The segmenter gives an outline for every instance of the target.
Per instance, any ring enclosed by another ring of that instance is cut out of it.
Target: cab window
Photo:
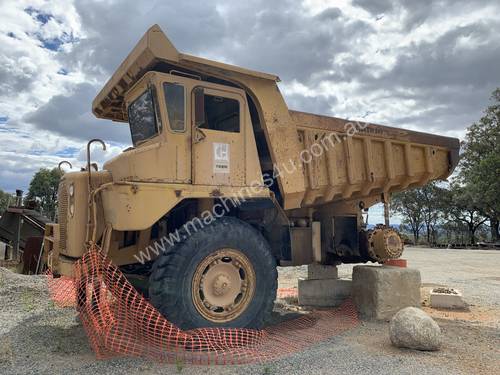
[[[163,84],[163,88],[167,111],[170,127],[172,131],[181,132],[185,130],[185,91],[184,86],[175,83],[165,82]]]
[[[240,132],[240,108],[238,100],[224,97],[204,94],[205,121],[199,128],[230,132]]]
[[[152,90],[148,89],[130,104],[128,108],[128,115],[133,146],[136,146],[146,140],[156,136],[159,132],[159,128],[156,119],[155,107]]]

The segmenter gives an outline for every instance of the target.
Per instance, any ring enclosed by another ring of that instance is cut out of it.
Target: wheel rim
[[[200,314],[209,321],[220,323],[227,322],[235,319],[244,312],[252,300],[255,290],[255,271],[249,259],[241,252],[237,250],[229,248],[224,248],[216,251],[205,258],[198,266],[195,271],[192,284],[192,296],[194,305]]]

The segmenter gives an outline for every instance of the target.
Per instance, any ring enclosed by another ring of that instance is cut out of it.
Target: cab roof
[[[233,78],[241,75],[257,79],[279,81],[279,76],[251,70],[190,55],[179,52],[158,25],[155,24],[148,30],[94,99],[92,105],[92,110],[96,117],[116,121],[126,122],[128,118],[124,100],[124,95],[146,72],[155,70],[168,72],[172,70],[181,69],[200,74],[216,75],[220,78],[232,82],[237,82]]]

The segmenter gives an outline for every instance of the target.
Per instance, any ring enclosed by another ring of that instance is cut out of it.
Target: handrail
[[[70,168],[70,169],[74,169],[73,168],[72,164],[68,161],[66,160],[61,161],[58,165],[58,168],[60,172],[64,173],[64,172],[61,167],[64,164],[68,164]]]

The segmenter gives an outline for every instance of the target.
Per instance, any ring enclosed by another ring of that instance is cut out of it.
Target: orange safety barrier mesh
[[[52,272],[48,271],[46,273],[49,291],[51,298],[58,307],[76,307],[76,292],[74,279],[64,276],[54,278]],[[277,298],[283,299],[290,298],[297,298],[298,294],[298,288],[278,288],[277,293]]]
[[[68,305],[71,301],[75,303],[91,346],[97,357],[102,359],[117,356],[134,356],[172,363],[179,362],[197,364],[237,364],[259,362],[264,362],[291,354],[352,328],[359,323],[356,310],[350,299],[337,309],[317,311],[271,326],[263,330],[207,328],[182,331],[164,317],[130,284],[122,273],[100,252],[98,247],[92,247],[75,266],[75,279],[73,288],[64,280],[49,277],[49,287],[52,296]],[[296,289],[283,291],[283,296],[290,297],[296,295]]]
[[[74,279],[65,276],[54,278],[51,272],[47,270],[46,274],[49,293],[53,302],[59,307],[74,307],[76,304],[76,293]]]
[[[285,299],[286,298],[294,298],[298,297],[298,289],[296,288],[279,288],[277,291],[277,298]]]

